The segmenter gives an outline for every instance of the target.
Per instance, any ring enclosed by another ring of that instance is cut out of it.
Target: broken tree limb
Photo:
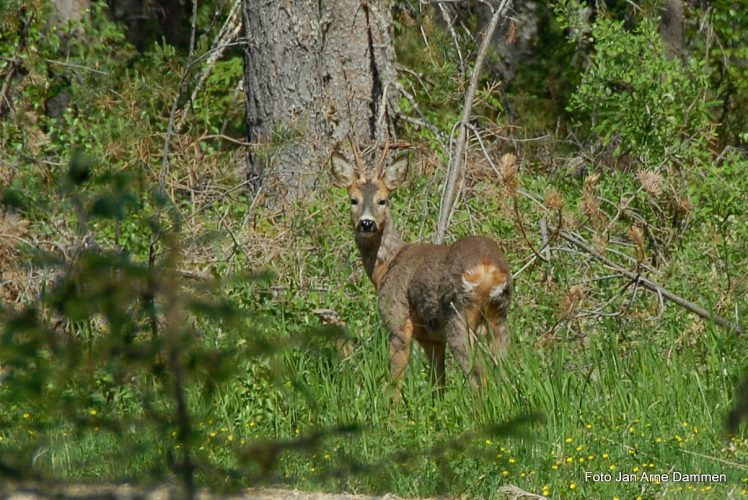
[[[641,275],[624,268],[616,264],[598,252],[594,247],[583,240],[574,236],[566,231],[560,230],[558,233],[561,238],[577,247],[612,269],[624,276],[636,282],[645,288],[703,318],[712,321],[719,326],[732,331],[737,334],[742,335],[743,331],[740,325],[734,322],[730,321],[718,314],[710,311],[673,293]]]
[[[466,151],[467,131],[472,112],[472,107],[479,81],[482,66],[492,40],[496,27],[511,3],[511,0],[502,0],[498,7],[494,10],[493,15],[484,33],[480,48],[477,56],[464,102],[463,112],[459,125],[459,134],[454,147],[454,153],[451,155],[440,205],[440,212],[435,243],[443,244],[456,196],[456,187],[464,168],[464,158]]]

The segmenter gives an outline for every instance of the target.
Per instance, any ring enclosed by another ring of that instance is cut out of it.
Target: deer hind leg
[[[491,303],[486,314],[486,320],[489,326],[490,333],[488,335],[489,348],[492,355],[495,359],[500,359],[504,357],[508,350],[510,340],[507,319],[507,307],[498,307]]]
[[[414,330],[413,323],[408,317],[399,328],[390,328],[389,349],[390,370],[392,389],[392,393],[391,398],[393,402],[399,402],[401,398],[400,390],[399,386],[405,374],[409,360]]]
[[[442,342],[438,342],[427,340],[418,340],[423,348],[430,368],[431,383],[434,390],[434,396],[443,397],[446,383],[445,374],[445,351],[446,345]]]
[[[448,318],[445,327],[446,340],[458,364],[468,378],[471,385],[474,389],[478,389],[484,384],[484,379],[483,370],[479,359],[474,356],[474,351],[472,347],[473,342],[470,337],[475,334],[470,332],[468,322],[465,315],[455,313]]]

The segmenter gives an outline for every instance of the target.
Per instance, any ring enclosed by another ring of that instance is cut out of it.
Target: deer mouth
[[[359,238],[366,239],[366,240],[374,238],[377,234],[378,233],[374,232],[357,231],[357,235]]]

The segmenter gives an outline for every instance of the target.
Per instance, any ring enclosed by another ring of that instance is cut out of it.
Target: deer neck
[[[406,245],[398,234],[394,226],[391,216],[388,214],[384,222],[382,232],[373,237],[369,238],[356,237],[356,243],[360,252],[367,274],[376,289],[378,289],[387,271],[397,255]]]

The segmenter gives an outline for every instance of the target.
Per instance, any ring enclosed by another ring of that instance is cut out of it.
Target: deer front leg
[[[391,328],[389,340],[389,348],[390,370],[392,389],[391,400],[394,402],[399,402],[401,398],[400,390],[399,386],[405,374],[409,360],[410,353],[413,336],[413,324],[410,319],[406,319],[399,327]]]

